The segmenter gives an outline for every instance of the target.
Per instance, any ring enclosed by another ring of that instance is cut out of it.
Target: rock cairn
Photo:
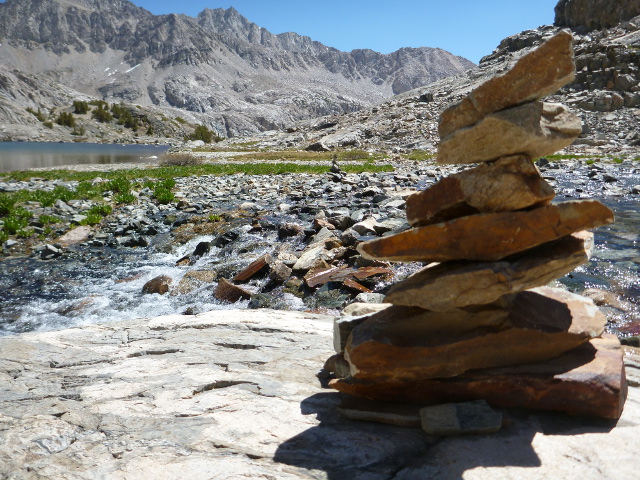
[[[444,111],[440,117],[438,163],[451,164],[481,163],[451,176],[408,198],[406,208],[410,230],[361,244],[358,249],[365,257],[385,261],[422,261],[429,265],[391,288],[384,301],[392,304],[371,315],[336,318],[334,340],[337,353],[324,367],[335,372],[331,387],[357,398],[428,405],[483,400],[496,407],[524,407],[615,419],[620,416],[627,392],[620,344],[615,336],[603,334],[606,320],[590,300],[561,289],[544,286],[589,260],[594,235],[587,230],[613,222],[613,212],[596,200],[574,201],[551,204],[555,192],[540,175],[532,160],[570,145],[581,132],[581,122],[563,106],[540,100],[575,79],[572,35],[564,30],[519,60],[509,71],[484,83],[457,104]]]

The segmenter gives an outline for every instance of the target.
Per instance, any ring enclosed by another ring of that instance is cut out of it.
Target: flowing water
[[[70,247],[72,255],[47,261],[30,258],[11,258],[0,260],[0,335],[36,330],[47,330],[88,324],[183,313],[188,309],[197,313],[214,309],[247,308],[247,301],[228,306],[213,298],[214,284],[205,284],[185,295],[143,295],[142,288],[147,281],[160,275],[170,275],[175,286],[189,269],[218,270],[232,264],[238,270],[263,253],[275,253],[278,243],[275,232],[254,233],[247,230],[232,257],[214,247],[189,268],[176,266],[177,260],[192,252],[199,242],[214,240],[213,236],[200,236],[166,254],[166,248],[122,248],[78,246]],[[608,330],[623,335],[640,335],[640,199],[635,195],[623,194],[616,190],[591,190],[588,185],[575,186],[571,172],[554,173],[559,200],[574,198],[597,198],[615,211],[616,223],[595,230],[596,248],[591,261],[560,280],[568,288],[579,293],[586,288],[598,288],[618,294],[625,308],[603,307],[609,321]],[[640,174],[620,178],[619,190],[629,192],[630,185],[640,184]],[[288,295],[284,299],[285,308],[304,309],[309,308],[294,296]],[[155,240],[160,247],[162,232]],[[598,189],[599,183],[593,182],[594,189]]]

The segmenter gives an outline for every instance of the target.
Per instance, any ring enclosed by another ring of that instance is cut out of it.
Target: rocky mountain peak
[[[275,35],[253,23],[234,9],[206,9],[195,18],[184,15],[154,15],[126,0],[8,0],[0,5],[0,73],[3,68],[37,77],[46,74],[55,79],[64,98],[86,96],[112,102],[123,101],[147,107],[183,110],[177,115],[194,122],[205,123],[222,135],[233,136],[282,127],[296,120],[355,111],[407,90],[473,67],[473,63],[439,49],[428,48],[404,49],[386,55],[368,50],[341,51],[292,32]],[[35,101],[48,95],[35,94],[23,99],[14,89],[5,96],[27,108],[49,108],[63,100]],[[30,119],[16,112],[11,118],[0,118],[4,123],[19,124]],[[14,107],[5,106],[5,113]]]

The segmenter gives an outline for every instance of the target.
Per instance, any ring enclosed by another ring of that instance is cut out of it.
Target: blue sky
[[[389,53],[403,47],[438,47],[478,63],[481,57],[490,53],[504,37],[543,25],[553,24],[554,8],[559,0],[446,0],[312,0],[229,0],[223,1],[209,0],[177,1],[159,0],[132,0],[136,4],[156,14],[179,13],[195,16],[205,8],[228,8],[232,6],[251,21],[275,34],[291,31],[308,36],[329,46],[345,51],[360,48],[367,48],[384,53]]]

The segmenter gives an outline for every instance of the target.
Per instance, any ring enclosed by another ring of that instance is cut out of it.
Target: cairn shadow
[[[616,422],[589,419],[558,414],[519,409],[505,410],[509,423],[495,434],[442,437],[428,436],[421,428],[403,427],[372,422],[351,420],[341,416],[337,410],[343,394],[336,392],[314,394],[301,403],[301,412],[305,415],[315,415],[321,423],[291,438],[280,445],[274,456],[274,461],[305,470],[324,471],[330,480],[407,480],[436,478],[440,480],[453,480],[462,479],[465,472],[478,467],[504,467],[508,466],[533,468],[541,466],[541,462],[532,445],[535,435],[541,433],[548,435],[576,435],[586,433],[606,433],[614,427]]]

